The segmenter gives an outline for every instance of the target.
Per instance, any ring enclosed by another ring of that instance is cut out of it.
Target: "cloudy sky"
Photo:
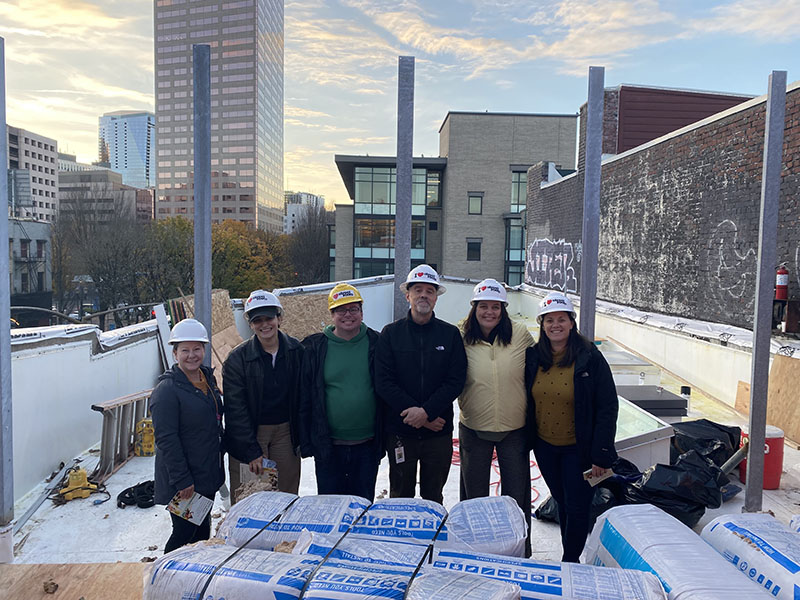
[[[322,194],[330,201],[348,200],[333,160],[334,153],[391,155],[395,153],[397,56],[416,56],[415,154],[438,154],[438,129],[448,110],[574,113],[586,98],[588,65],[605,66],[607,87],[625,83],[754,94],[764,94],[770,70],[787,70],[789,82],[800,78],[800,0],[396,0],[285,0],[285,187]],[[58,139],[59,150],[77,154],[81,161],[97,160],[97,117],[106,112],[124,109],[153,109],[153,0],[0,0],[0,35],[6,39],[7,122]]]

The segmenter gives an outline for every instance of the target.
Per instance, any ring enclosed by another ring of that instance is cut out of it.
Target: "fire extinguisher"
[[[776,270],[775,300],[788,300],[788,294],[789,272],[786,267],[786,263],[782,263]]]

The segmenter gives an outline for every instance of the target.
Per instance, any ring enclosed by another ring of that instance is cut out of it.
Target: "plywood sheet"
[[[143,563],[93,563],[91,564],[0,564],[0,581],[2,581],[2,598],[9,600],[77,600],[82,597],[88,600],[110,599],[119,600],[141,600],[143,593],[143,581],[144,569],[150,566]],[[44,592],[44,583],[51,580],[59,586],[53,594]]]
[[[800,440],[800,410],[798,410],[798,400],[800,400],[800,389],[797,384],[800,380],[800,360],[778,354],[773,360],[769,376],[769,384],[767,422],[782,429],[787,437],[793,440]]]
[[[235,325],[233,325],[212,336],[212,364],[220,391],[225,392],[222,388],[222,365],[232,350],[243,341]]]
[[[281,330],[290,335],[300,340],[313,333],[321,332],[325,326],[333,323],[327,307],[327,293],[322,294],[296,294],[286,295],[279,298],[284,309]]]
[[[783,430],[786,438],[796,445],[800,438],[800,411],[797,404],[800,399],[800,388],[798,384],[800,380],[800,360],[778,354],[773,360],[769,375],[769,383],[767,409],[767,424],[778,427]],[[745,415],[749,414],[751,385],[743,381],[738,381],[735,409]]]
[[[734,407],[736,411],[747,416],[749,414],[750,398],[750,383],[743,381],[738,381],[736,398]]]

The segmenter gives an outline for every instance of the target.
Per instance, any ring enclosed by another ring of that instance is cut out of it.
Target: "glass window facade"
[[[523,228],[522,219],[518,218],[506,219],[506,234],[504,263],[505,267],[505,281],[510,285],[520,285],[523,281],[523,277],[525,261],[525,229]]]
[[[396,204],[396,169],[392,167],[355,167],[355,214],[394,215]],[[426,206],[436,207],[441,206],[441,171],[428,171],[422,168],[414,168],[412,172],[412,216],[424,216]]]
[[[481,261],[481,241],[475,241],[467,240],[467,261]]]
[[[355,166],[355,186],[353,272],[354,277],[378,276],[394,272],[395,221],[394,217],[396,210],[396,168],[391,166]],[[441,207],[441,171],[431,171],[424,168],[413,168],[412,173],[412,220],[411,243],[411,266],[425,263],[426,228],[425,223],[426,207]]]
[[[107,163],[112,170],[121,174],[123,183],[138,188],[147,188],[156,186],[155,147],[156,143],[155,124],[155,115],[147,112],[137,112],[122,111],[115,113],[109,113],[99,118],[99,159],[101,163]]]
[[[516,172],[512,172],[512,180],[511,201],[510,212],[514,213],[518,213],[526,208],[527,194],[527,172]]]

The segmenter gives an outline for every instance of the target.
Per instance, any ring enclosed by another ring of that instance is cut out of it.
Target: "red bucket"
[[[782,470],[784,451],[784,432],[780,429],[776,427],[767,425],[765,435],[765,450],[763,485],[763,489],[779,489]],[[745,459],[739,465],[739,476],[742,483],[746,483],[746,468],[747,460]],[[748,436],[748,434],[742,433],[742,443]]]

